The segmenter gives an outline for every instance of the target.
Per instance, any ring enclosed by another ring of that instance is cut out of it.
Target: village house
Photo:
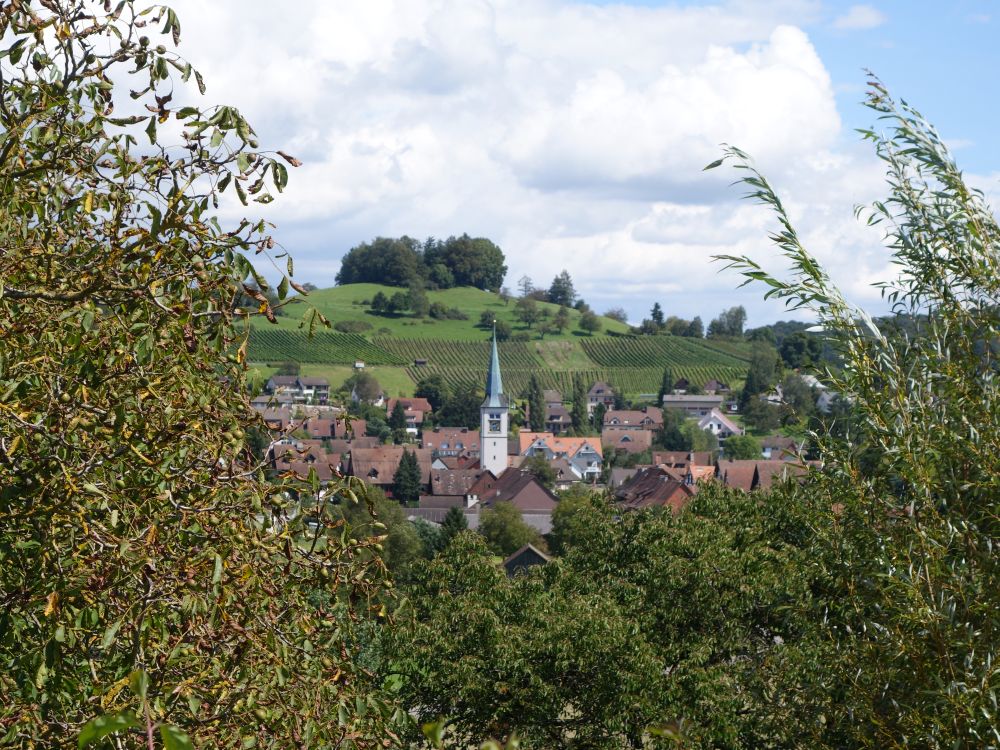
[[[615,393],[611,386],[606,383],[601,381],[597,381],[590,388],[587,395],[587,401],[588,415],[592,416],[597,405],[602,404],[607,408],[613,408],[615,400]]]
[[[561,406],[564,402],[563,396],[558,390],[550,389],[543,389],[543,398],[546,406],[549,407]]]
[[[762,457],[767,460],[777,460],[794,461],[798,460],[803,448],[803,441],[796,440],[795,438],[771,435],[761,439]]]
[[[622,430],[653,431],[663,428],[663,418],[662,409],[655,407],[645,407],[640,410],[610,410],[605,413],[603,420],[603,427]]]
[[[584,481],[595,481],[600,476],[603,466],[603,454],[600,441],[594,438],[557,436],[547,432],[542,433],[522,431],[519,435],[518,454],[525,457],[542,456],[548,461],[558,458],[565,458]]]
[[[803,479],[811,466],[820,466],[818,462],[799,463],[779,460],[752,460],[724,460],[718,462],[715,472],[715,479],[728,486],[748,492],[770,489],[774,484],[789,478]]]
[[[546,409],[545,426],[547,431],[557,435],[564,433],[571,427],[572,421],[570,412],[562,403],[555,405],[547,405]]]
[[[698,491],[697,486],[678,477],[673,471],[661,466],[653,466],[641,470],[614,490],[617,505],[624,510],[637,510],[655,507],[668,507],[675,513],[680,511]]]
[[[347,474],[360,478],[368,483],[381,488],[389,495],[404,451],[415,453],[420,470],[421,483],[425,488],[429,486],[432,467],[432,458],[431,451],[427,449],[417,449],[407,446],[384,445],[373,448],[364,449],[358,448],[351,451]]]
[[[409,398],[402,397],[398,398],[391,398],[386,402],[387,414],[390,418],[398,402],[403,406],[406,423],[406,430],[411,434],[416,434],[423,423],[426,414],[431,412],[432,408],[429,402],[426,398],[418,397]]]
[[[623,450],[631,454],[643,453],[652,447],[653,433],[647,430],[637,430],[628,428],[606,427],[602,430],[601,439],[602,446],[606,450]]]
[[[531,544],[526,544],[506,558],[501,564],[509,577],[513,577],[524,572],[531,567],[545,564],[551,560],[549,556],[539,550]]]
[[[480,434],[478,430],[470,430],[464,427],[436,427],[432,430],[424,430],[421,435],[421,444],[423,448],[432,450],[436,457],[448,457],[466,455],[478,457],[479,449]]]
[[[329,381],[324,378],[305,376],[290,376],[274,375],[269,378],[264,388],[264,393],[269,396],[291,398],[292,403],[302,404],[307,403],[327,404],[329,396]]]
[[[699,419],[698,424],[699,428],[714,435],[720,440],[735,435],[743,435],[745,430],[717,409],[712,409],[709,413]]]
[[[498,477],[489,472],[484,472],[469,490],[468,494],[479,508],[489,508],[500,502],[509,502],[522,513],[551,513],[558,501],[554,494],[543,486],[530,472],[509,468]]]
[[[705,383],[702,390],[707,394],[711,395],[722,394],[728,394],[731,390],[729,384],[713,379]]]
[[[664,394],[662,407],[683,411],[687,416],[700,418],[710,413],[713,409],[719,411],[723,400],[723,396],[715,395]]]

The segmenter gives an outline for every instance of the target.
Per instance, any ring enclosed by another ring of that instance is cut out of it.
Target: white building
[[[509,408],[509,399],[503,392],[496,337],[494,330],[489,367],[487,377],[485,398],[481,406],[480,449],[480,465],[483,470],[488,470],[498,477],[508,468],[507,452],[508,442]]]

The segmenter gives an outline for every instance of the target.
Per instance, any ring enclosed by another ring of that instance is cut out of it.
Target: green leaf
[[[132,691],[140,699],[145,700],[148,691],[149,679],[147,674],[142,670],[135,670],[129,674],[129,684]]]
[[[289,286],[288,278],[283,276],[277,288],[277,294],[279,300],[283,300],[287,297]]]
[[[193,750],[193,745],[187,733],[177,726],[164,724],[160,726],[160,732],[165,750]]]
[[[103,650],[109,648],[113,642],[118,631],[121,625],[121,620],[118,620],[107,628],[104,633],[101,643],[101,649]]]
[[[703,171],[707,171],[718,167],[723,164],[725,158],[721,158],[712,162],[702,169]]]
[[[215,562],[212,580],[213,585],[221,582],[223,571],[223,562],[220,555],[216,554],[215,557]]]
[[[86,723],[81,730],[78,739],[78,748],[81,749],[99,740],[112,733],[140,726],[140,725],[133,711],[125,711],[111,714],[106,714],[95,718]]]
[[[443,744],[443,737],[445,725],[444,721],[440,720],[435,722],[429,722],[422,725],[422,732],[433,748],[440,748]]]

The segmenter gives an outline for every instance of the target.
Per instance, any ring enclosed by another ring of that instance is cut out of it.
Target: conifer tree
[[[393,495],[395,499],[402,503],[416,502],[419,498],[422,486],[422,480],[419,466],[416,456],[412,451],[404,450],[398,467],[393,479]]]
[[[546,407],[543,390],[536,376],[532,374],[529,381],[528,394],[529,423],[532,431],[537,432],[544,431],[545,427]]]
[[[573,380],[573,391],[571,413],[571,422],[574,432],[579,435],[585,431],[588,422],[587,393],[583,379],[578,375],[574,375]]]
[[[672,369],[669,367],[665,367],[663,373],[657,399],[657,407],[663,407],[664,396],[672,394],[674,381]]]

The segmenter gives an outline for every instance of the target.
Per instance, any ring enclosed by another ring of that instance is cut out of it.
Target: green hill
[[[380,291],[389,296],[400,289],[371,284],[358,284],[313,291],[304,302],[289,305],[276,325],[256,318],[251,329],[248,358],[267,374],[275,363],[289,360],[303,363],[303,373],[328,377],[335,388],[351,374],[354,362],[360,359],[392,395],[411,395],[415,382],[430,374],[439,374],[452,385],[481,382],[488,359],[488,331],[477,326],[484,310],[511,324],[514,332],[531,335],[530,341],[505,341],[499,346],[505,384],[509,392],[520,395],[532,373],[540,378],[544,388],[558,389],[568,396],[574,375],[580,375],[589,384],[596,380],[607,381],[630,396],[658,391],[664,367],[670,366],[676,378],[684,377],[699,384],[714,378],[736,385],[744,379],[750,350],[742,343],[710,341],[667,336],[641,337],[628,335],[627,325],[601,317],[602,331],[591,336],[576,329],[579,313],[571,310],[571,328],[560,335],[546,335],[544,339],[514,318],[514,299],[505,304],[496,294],[465,288],[428,292],[430,301],[463,311],[467,320],[416,319],[408,315],[377,315],[365,303]],[[343,333],[321,328],[311,337],[298,326],[308,306],[314,306],[333,323],[358,320],[371,326],[362,333]],[[554,315],[557,306],[539,302]]]
[[[296,329],[302,315],[308,307],[315,307],[332,322],[359,321],[373,326],[366,334],[375,336],[388,335],[399,338],[420,339],[431,338],[454,341],[471,341],[484,340],[489,334],[477,325],[483,312],[488,310],[500,321],[505,321],[511,325],[515,333],[524,332],[534,335],[533,331],[516,319],[514,298],[505,304],[497,294],[467,287],[427,292],[430,303],[440,303],[448,308],[456,308],[468,317],[464,320],[437,320],[429,317],[417,319],[408,314],[376,314],[366,304],[380,291],[388,297],[405,289],[374,284],[351,284],[311,292],[302,302],[292,303],[285,307],[287,314],[278,318],[280,328]],[[587,336],[577,329],[580,313],[570,309],[570,328],[560,334],[547,335],[546,339],[571,339]],[[598,336],[606,333],[627,333],[628,326],[612,319],[601,317],[602,331]],[[547,303],[538,303],[539,308],[554,316],[559,306]],[[274,325],[258,319],[255,324],[262,328]]]

